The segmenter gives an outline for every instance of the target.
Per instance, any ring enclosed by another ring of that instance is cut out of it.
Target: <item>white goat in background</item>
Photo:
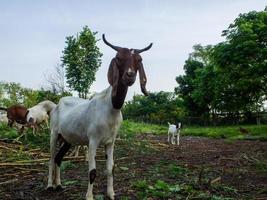
[[[181,127],[181,123],[179,122],[176,126],[175,124],[171,124],[168,122],[169,127],[168,132],[168,142],[172,143],[170,144],[175,144],[175,136],[177,139],[177,144],[178,146],[180,142],[179,142]],[[170,139],[170,135],[171,133],[171,137]]]
[[[95,159],[97,147],[102,143],[105,147],[107,162],[107,196],[113,200],[115,197],[113,186],[113,168],[114,162],[113,157],[114,145],[117,133],[122,121],[121,109],[126,98],[128,87],[135,82],[137,71],[139,71],[140,80],[142,92],[146,95],[148,94],[145,87],[146,83],[146,78],[140,53],[151,48],[152,44],[143,49],[131,49],[118,47],[113,45],[106,41],[104,34],[103,39],[106,44],[117,51],[117,55],[111,61],[108,72],[108,80],[111,86],[100,93],[95,95],[91,100],[82,99],[71,97],[62,97],[57,106],[51,113],[51,136],[50,143],[51,157],[49,167],[49,173],[47,190],[52,190],[54,185],[57,188],[61,189],[60,170],[60,165],[63,158],[72,145],[88,145],[89,149],[88,153],[89,161],[89,182],[86,196],[86,200],[93,200],[93,186],[96,176],[96,163]],[[60,149],[56,153],[56,145],[58,141],[63,141]]]
[[[37,126],[43,122],[45,122],[48,129],[49,127],[49,122],[48,124],[49,119],[49,115],[52,110],[56,107],[56,104],[51,101],[47,100],[45,100],[32,107],[28,109],[29,112],[26,119],[28,123],[36,124],[33,127],[33,133],[34,135],[37,127]]]

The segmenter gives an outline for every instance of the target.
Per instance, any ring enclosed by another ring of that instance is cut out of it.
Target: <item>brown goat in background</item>
[[[25,124],[26,125],[30,125],[32,123],[28,123],[26,117],[27,119],[27,115],[29,112],[27,108],[21,105],[14,105],[7,108],[0,107],[0,110],[3,110],[7,112],[8,124],[8,126],[12,127],[15,121],[16,122],[22,125],[23,125],[20,131],[21,133],[24,129]]]

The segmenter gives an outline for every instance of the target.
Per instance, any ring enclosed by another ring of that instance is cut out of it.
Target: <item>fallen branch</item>
[[[46,163],[0,163],[0,166],[24,166],[39,165],[43,165]]]
[[[32,171],[41,172],[45,172],[48,170],[36,169],[32,169],[19,167],[15,167],[13,168],[25,171]]]
[[[221,181],[221,177],[218,177],[216,178],[209,182],[211,183],[209,184],[213,184],[219,181]]]
[[[0,145],[0,148],[5,149],[10,151],[15,152],[17,153],[18,151],[8,147]]]
[[[17,179],[13,179],[3,182],[1,182],[0,185],[3,185],[13,183],[19,180]]]

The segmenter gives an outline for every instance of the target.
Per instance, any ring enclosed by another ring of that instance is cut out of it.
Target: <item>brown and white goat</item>
[[[125,100],[129,85],[133,85],[136,79],[137,71],[139,71],[141,89],[144,94],[148,95],[147,91],[145,87],[147,81],[141,58],[139,54],[151,48],[152,43],[147,47],[143,49],[131,49],[118,47],[113,45],[106,41],[104,34],[103,41],[118,53],[111,61],[108,72],[108,80],[110,84],[108,88],[97,94],[90,100],[83,99],[72,97],[62,97],[57,106],[51,113],[51,134],[50,145],[51,157],[49,167],[49,173],[47,189],[53,189],[53,185],[57,188],[61,188],[60,173],[60,165],[63,158],[72,145],[88,145],[89,169],[89,182],[86,196],[86,200],[93,200],[93,186],[96,176],[96,163],[95,158],[96,154],[96,150],[100,144],[104,144],[107,161],[107,196],[113,200],[115,195],[113,187],[113,167],[114,163],[113,156],[114,145],[117,133],[122,121],[121,109]],[[59,139],[64,142],[58,152],[56,152],[56,146]]]
[[[14,105],[7,108],[0,107],[0,110],[3,110],[7,112],[8,124],[11,128],[13,126],[14,122],[16,122],[22,125],[22,129],[21,127],[20,132],[23,132],[24,128],[24,126],[34,126],[34,122],[33,124],[32,119],[29,119],[29,121],[27,121],[27,116],[29,112],[27,108],[21,105]]]

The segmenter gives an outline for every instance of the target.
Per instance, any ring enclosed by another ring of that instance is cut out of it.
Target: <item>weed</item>
[[[66,170],[76,168],[76,165],[70,161],[66,161],[62,162],[62,163],[60,167],[61,171],[64,172]]]
[[[79,182],[76,180],[67,180],[69,181],[64,181],[64,185],[66,186],[71,185],[73,185]]]

